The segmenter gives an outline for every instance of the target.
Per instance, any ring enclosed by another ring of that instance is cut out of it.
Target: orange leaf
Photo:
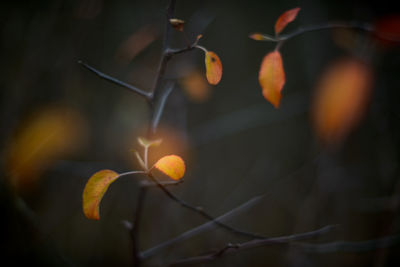
[[[165,156],[157,161],[154,165],[155,169],[156,168],[168,176],[172,179],[177,180],[181,179],[184,175],[185,171],[185,164],[183,160],[179,156],[173,155],[168,155],[170,156]]]
[[[20,130],[16,134],[10,142],[8,142],[5,154],[5,166],[9,174],[6,176],[17,191],[21,192],[33,190],[42,176],[44,171],[54,163],[57,159],[64,158],[69,154],[78,150],[82,146],[86,133],[86,127],[85,122],[78,112],[65,107],[55,106],[50,106],[34,113],[30,118],[19,125]]]
[[[221,79],[222,75],[222,64],[218,56],[218,55],[211,51],[207,51],[205,54],[206,74],[207,79],[209,83],[215,85],[219,83]]]
[[[268,101],[276,108],[278,108],[280,103],[281,97],[281,92],[285,83],[285,75],[281,55],[279,51],[273,51],[266,55],[263,60],[259,73],[259,82],[263,90],[262,92],[264,97]]]
[[[180,80],[181,85],[189,99],[193,101],[194,102],[203,102],[207,100],[210,96],[212,92],[211,87],[207,82],[206,78],[204,77],[203,73],[200,73],[200,71],[195,70],[191,72],[187,75],[187,76]]]
[[[277,19],[275,26],[275,32],[277,35],[291,22],[296,18],[298,13],[300,10],[300,8],[298,7],[293,9],[292,9],[285,12]]]
[[[84,189],[83,196],[83,211],[85,215],[88,219],[93,219],[98,220],[100,219],[99,212],[99,205],[102,199],[110,184],[119,178],[119,174],[111,170],[101,170],[92,175],[88,181]]]
[[[326,144],[334,144],[340,142],[347,136],[360,120],[364,114],[367,106],[371,91],[372,73],[368,66],[354,59],[346,59],[333,63],[322,76],[317,87],[312,108],[313,123],[317,136]]]

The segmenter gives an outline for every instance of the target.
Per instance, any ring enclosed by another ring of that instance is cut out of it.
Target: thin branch
[[[266,34],[263,34],[264,41],[269,41],[274,42],[281,43],[288,40],[303,34],[315,31],[323,30],[328,29],[353,29],[373,33],[378,37],[385,40],[395,42],[400,42],[399,38],[395,36],[391,36],[390,34],[380,32],[370,24],[366,23],[355,22],[347,23],[338,22],[336,23],[329,23],[318,25],[313,25],[301,27],[294,31],[286,34],[280,35],[278,37]]]
[[[201,48],[198,44],[198,43],[200,39],[199,37],[191,44],[190,44],[185,48],[179,49],[175,49],[169,48],[166,50],[166,54],[171,56],[183,53],[188,52],[196,48],[202,49]]]
[[[172,27],[172,26],[169,21],[174,17],[174,15],[176,0],[170,0],[166,11],[166,21],[164,34],[163,47],[163,51],[165,51],[169,48],[170,42],[170,38],[171,34],[170,34]]]
[[[193,211],[199,214],[206,219],[210,221],[216,225],[235,234],[242,236],[261,239],[259,238],[264,238],[266,237],[259,234],[243,231],[239,229],[237,229],[231,226],[227,225],[216,219],[212,216],[206,212],[205,212],[203,208],[198,206],[194,206],[181,199],[166,188],[150,173],[149,172],[148,176],[169,198],[173,200],[179,204],[183,207]]]
[[[182,266],[201,263],[205,262],[212,261],[226,255],[253,248],[274,245],[279,245],[288,244],[297,241],[311,239],[327,233],[333,230],[338,225],[329,225],[314,231],[291,235],[272,238],[257,239],[242,243],[234,244],[229,243],[223,248],[213,253],[201,256],[198,256],[180,260],[169,265],[171,266]]]
[[[175,83],[171,81],[168,81],[163,88],[164,88],[159,94],[158,98],[155,103],[152,114],[152,117],[150,125],[151,133],[155,132],[160,120],[165,107],[165,105],[170,94],[173,90],[175,85]]]
[[[148,101],[150,101],[153,93],[144,91],[136,87],[119,80],[104,73],[98,70],[91,66],[86,63],[79,60],[78,63],[79,64],[83,66],[87,69],[91,71],[101,78],[111,82],[125,88],[130,90],[143,97]]]
[[[213,221],[208,222],[187,231],[174,238],[168,240],[153,247],[146,250],[141,253],[141,258],[146,259],[152,256],[157,253],[161,250],[175,243],[184,241],[209,229],[215,225]],[[235,215],[237,215],[253,206],[261,200],[265,195],[261,195],[252,198],[239,206],[220,216],[215,219],[217,221],[223,222],[227,220]]]
[[[369,32],[373,32],[376,30],[369,24],[356,22],[350,23],[343,23],[337,22],[339,23],[330,23],[318,25],[313,25],[309,26],[301,27],[296,30],[292,32],[287,34],[281,35],[277,38],[276,37],[276,41],[285,41],[302,34],[305,33],[316,31],[328,29],[338,29],[342,28],[347,29],[354,29]]]
[[[139,235],[138,237],[139,231],[140,221],[144,204],[147,188],[145,187],[140,186],[138,196],[137,203],[135,211],[135,216],[133,226],[130,232],[132,240],[133,260],[134,265],[135,267],[139,267],[141,264],[142,259],[141,259],[139,251],[140,251],[139,246]]]
[[[181,49],[170,49],[170,45],[171,31],[172,27],[169,22],[172,17],[173,19],[176,0],[170,0],[166,13],[166,20],[163,41],[162,53],[155,80],[152,90],[149,92],[144,91],[136,87],[126,83],[108,75],[81,61],[77,62],[97,75],[101,78],[128,89],[138,94],[146,99],[150,105],[151,111],[152,109],[151,120],[149,130],[149,134],[154,133],[157,127],[167,99],[173,88],[170,82],[163,83],[165,74],[169,60],[175,55],[190,51],[196,48],[199,38],[198,38],[190,45]]]
[[[162,53],[162,57],[160,61],[154,86],[153,85],[152,95],[151,100],[152,98],[152,102],[154,102],[154,100],[158,98],[158,96],[162,90],[160,87],[162,81],[165,73],[168,62],[171,57],[172,56],[166,52],[169,48],[170,42],[170,38],[172,26],[171,26],[169,21],[174,15],[175,6],[176,0],[170,0],[166,11],[166,18],[164,34],[163,41]]]
[[[356,253],[365,252],[388,247],[395,246],[400,244],[400,235],[394,235],[390,236],[386,236],[382,238],[356,242],[340,241],[333,242],[321,244],[315,244],[299,243],[294,245],[298,246],[306,252],[311,253],[334,253],[339,252]]]

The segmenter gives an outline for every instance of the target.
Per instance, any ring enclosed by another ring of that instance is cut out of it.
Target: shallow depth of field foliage
[[[203,255],[201,266],[398,266],[400,251],[400,106],[400,11],[388,1],[192,1],[177,0],[168,40],[171,56],[160,84],[171,89],[160,116],[154,115],[158,102],[147,95],[156,85],[165,37],[167,0],[147,1],[120,0],[42,1],[8,1],[1,4],[1,109],[0,154],[1,260],[8,266],[133,266],[162,266],[191,262],[192,258]],[[91,66],[102,72],[143,90],[135,93],[101,78],[89,70]],[[262,245],[258,240],[264,237],[283,237]],[[308,233],[322,230],[307,240],[295,234]],[[329,25],[337,25],[318,30],[311,27]],[[225,215],[221,225],[214,219]]]

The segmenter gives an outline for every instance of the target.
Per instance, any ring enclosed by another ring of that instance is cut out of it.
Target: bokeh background
[[[223,64],[223,76],[219,85],[211,87],[204,83],[204,54],[197,50],[175,57],[169,65],[167,77],[179,81],[167,104],[158,132],[165,142],[151,153],[152,162],[162,155],[174,153],[183,156],[187,167],[185,183],[170,189],[191,204],[202,206],[216,217],[261,194],[263,199],[226,222],[239,228],[272,237],[314,230],[326,225],[340,224],[334,231],[310,242],[363,241],[389,236],[399,241],[399,171],[400,111],[399,48],[393,45],[383,45],[369,35],[357,32],[329,31],[307,33],[289,41],[281,48],[287,79],[280,109],[276,110],[263,98],[258,81],[259,66],[265,54],[274,49],[274,44],[248,39],[249,32],[273,33],[274,20],[284,11],[297,6],[302,8],[297,19],[284,30],[289,32],[303,25],[320,24],[329,21],[360,21],[372,23],[399,10],[386,1],[189,1],[177,0],[176,16],[186,21],[186,38],[192,40],[199,34],[203,34],[200,44],[218,54]],[[130,149],[139,149],[136,138],[146,132],[150,113],[146,102],[135,94],[101,79],[78,64],[80,59],[104,72],[146,90],[152,89],[160,57],[167,1],[42,0],[38,1],[4,1],[0,4],[1,22],[1,144],[0,201],[2,218],[0,244],[2,267],[23,264],[43,266],[132,266],[132,245],[125,221],[132,222],[140,177],[125,177],[112,184],[101,204],[101,221],[85,219],[81,207],[82,190],[89,177],[99,169],[111,169],[120,172],[139,168]],[[321,144],[313,131],[310,108],[316,83],[325,68],[336,59],[355,51],[364,51],[369,57],[374,73],[373,93],[363,119],[340,144],[328,147]],[[273,246],[245,251],[213,261],[205,266],[398,266],[400,249],[394,241],[388,248],[364,249],[356,246],[350,251],[341,252],[339,247],[327,253],[305,251],[295,246]],[[156,189],[152,189],[147,196],[140,228],[140,248],[144,251],[205,222],[200,216],[184,209]],[[223,230],[213,229],[162,249],[145,262],[145,266],[163,266],[176,260],[217,250],[226,244],[247,241]],[[187,41],[182,33],[174,32],[172,38],[173,47],[184,47]]]

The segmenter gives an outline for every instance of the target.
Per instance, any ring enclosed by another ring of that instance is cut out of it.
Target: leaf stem
[[[146,172],[142,171],[130,171],[128,172],[127,172],[119,174],[119,177],[127,176],[137,174],[146,174]]]
[[[148,171],[148,152],[149,146],[145,146],[144,149],[144,166],[146,171]]]
[[[195,49],[196,48],[203,50],[206,54],[208,51],[205,47],[199,45],[195,45]]]

